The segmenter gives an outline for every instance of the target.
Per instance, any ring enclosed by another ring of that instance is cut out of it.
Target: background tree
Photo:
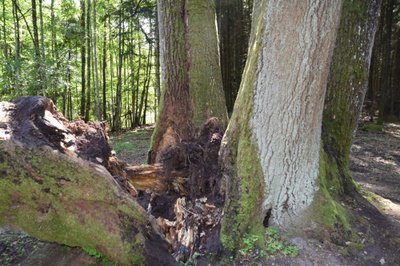
[[[322,126],[323,130],[322,135],[324,151],[328,156],[324,157],[328,166],[325,173],[320,173],[326,176],[326,181],[334,183],[335,179],[340,185],[333,186],[338,194],[345,192],[348,194],[353,194],[355,189],[353,180],[350,174],[349,163],[350,150],[352,142],[353,133],[356,128],[361,112],[368,86],[368,77],[375,35],[378,26],[381,4],[381,0],[357,1],[344,0],[342,15],[331,66],[325,101]]]
[[[232,113],[233,107],[239,88],[246,59],[251,23],[251,16],[253,5],[253,0],[216,0],[219,36],[220,57],[222,74],[224,90],[228,113]]]
[[[399,64],[399,29],[398,25],[400,20],[400,1],[396,0],[382,0],[382,10],[373,50],[370,75],[369,76],[369,88],[367,94],[367,99],[365,107],[372,122],[377,117],[377,121],[380,125],[385,121],[400,120],[400,99]]]

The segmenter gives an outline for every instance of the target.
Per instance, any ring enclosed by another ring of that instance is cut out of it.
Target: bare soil
[[[359,130],[356,134],[351,151],[351,169],[354,179],[366,190],[376,193],[379,197],[372,197],[372,199],[384,213],[391,217],[393,221],[400,223],[400,124],[392,124],[383,125],[382,131],[371,131]],[[365,125],[364,128],[369,129]]]

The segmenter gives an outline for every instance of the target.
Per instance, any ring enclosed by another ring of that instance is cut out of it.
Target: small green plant
[[[181,261],[179,262],[180,266],[190,266],[195,265],[196,260],[199,256],[203,255],[203,254],[196,252],[186,261],[187,262]]]
[[[83,250],[89,255],[95,258],[97,259],[95,260],[99,260],[103,258],[105,256],[100,253],[94,248],[90,247],[84,247]]]
[[[298,255],[298,250],[297,246],[288,244],[280,238],[278,229],[272,227],[268,227],[270,228],[267,228],[265,236],[266,236],[266,250],[268,254],[273,254],[280,253],[287,256],[291,256],[294,257]]]
[[[259,240],[259,236],[255,235],[251,235],[245,234],[244,235],[242,242],[242,246],[243,246],[239,251],[240,254],[243,255],[249,254],[253,252],[254,251],[256,242]]]
[[[377,124],[373,123],[369,123],[362,126],[361,130],[363,131],[370,132],[382,132],[383,130],[383,129],[382,125]]]

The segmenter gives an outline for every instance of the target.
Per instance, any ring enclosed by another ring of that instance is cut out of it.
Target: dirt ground
[[[350,168],[354,178],[361,186],[367,190],[375,193],[381,197],[374,198],[382,211],[391,217],[393,221],[400,223],[400,124],[385,124],[382,131],[372,130],[367,131],[363,130],[358,130],[351,149],[351,164]],[[368,126],[364,126],[364,129],[368,129]]]

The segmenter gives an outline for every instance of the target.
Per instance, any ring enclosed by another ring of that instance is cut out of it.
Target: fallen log
[[[105,123],[85,123],[81,120],[69,122],[60,114],[50,100],[42,97],[23,97],[12,103],[0,103],[0,224],[14,226],[39,239],[56,242],[70,246],[94,249],[121,265],[175,265],[176,261],[169,254],[168,245],[163,239],[153,219],[149,217],[131,196],[124,191],[123,186],[126,165],[120,162],[114,157],[108,144]],[[113,175],[123,180],[118,183],[109,173],[114,170]]]

